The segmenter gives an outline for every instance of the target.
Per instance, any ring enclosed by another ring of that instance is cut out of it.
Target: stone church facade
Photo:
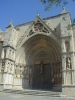
[[[12,23],[8,24],[10,25],[6,27],[6,31],[4,32],[0,31],[0,90],[7,89],[49,89],[51,90],[55,88],[55,86],[57,90],[60,89],[61,89],[62,93],[68,95],[74,95],[75,91],[75,26],[71,21],[70,13],[63,10],[61,14],[51,17],[42,19],[39,15],[37,15],[34,21],[19,25],[15,26],[12,25]]]

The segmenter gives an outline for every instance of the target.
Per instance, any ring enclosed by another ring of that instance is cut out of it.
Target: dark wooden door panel
[[[37,89],[51,89],[51,79],[52,81],[51,76],[51,69],[50,64],[44,64],[43,67],[43,73],[41,75],[41,65],[39,64],[37,65],[35,65],[34,69],[33,82],[33,87]]]

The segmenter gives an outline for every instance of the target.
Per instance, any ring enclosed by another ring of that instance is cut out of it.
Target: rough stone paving
[[[44,96],[40,96],[30,95],[26,95],[16,94],[8,93],[4,93],[0,92],[0,100],[75,100],[75,96],[74,98],[72,97],[56,97]]]

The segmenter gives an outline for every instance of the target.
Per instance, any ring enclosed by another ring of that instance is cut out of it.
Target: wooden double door
[[[43,64],[41,67],[41,64],[37,64],[34,66],[33,79],[33,88],[38,89],[51,89],[52,87],[52,81],[51,68],[50,64]]]

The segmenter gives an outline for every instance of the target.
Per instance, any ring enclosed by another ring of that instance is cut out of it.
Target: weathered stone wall
[[[2,42],[0,42],[0,46],[2,49],[2,50],[0,49],[1,58],[1,62],[2,66],[0,68],[0,79],[2,80],[1,83],[1,87],[2,89],[2,84],[4,85],[3,88],[5,88],[9,89],[13,87],[14,88],[30,88],[30,80],[31,76],[30,71],[32,68],[30,67],[34,67],[34,58],[38,55],[41,50],[46,52],[52,58],[50,61],[51,64],[58,64],[58,62],[62,62],[62,83],[65,87],[65,90],[62,86],[63,93],[64,93],[68,90],[66,87],[68,85],[72,86],[69,89],[74,85],[75,85],[75,53],[74,55],[75,48],[74,27],[73,25],[73,29],[68,27],[72,24],[71,21],[70,15],[69,13],[65,11],[58,15],[53,17],[43,19],[43,21],[38,15],[34,21],[29,23],[15,26],[15,28],[11,23],[7,28],[5,34],[2,38],[4,39],[3,45],[3,49],[2,46]],[[54,65],[57,66],[59,65]],[[61,60],[62,57],[62,61]]]
[[[70,21],[70,16],[68,12],[64,13],[62,13],[56,16],[53,16],[48,18],[44,18],[43,20],[48,26],[49,27],[58,35],[60,36],[61,31],[60,26],[61,28],[60,23],[61,23],[65,21],[66,24],[62,26],[64,26],[65,27],[62,27],[67,29],[67,25],[69,25],[71,20]],[[22,24],[15,27],[19,28],[18,33],[19,31],[18,40],[23,34],[27,34],[25,32],[30,26],[33,22],[29,22],[31,23]],[[65,31],[66,30],[64,30],[64,31]],[[63,29],[62,29],[62,30],[63,30]]]
[[[0,45],[0,60],[1,58],[2,49],[3,45],[3,42],[1,40]]]

